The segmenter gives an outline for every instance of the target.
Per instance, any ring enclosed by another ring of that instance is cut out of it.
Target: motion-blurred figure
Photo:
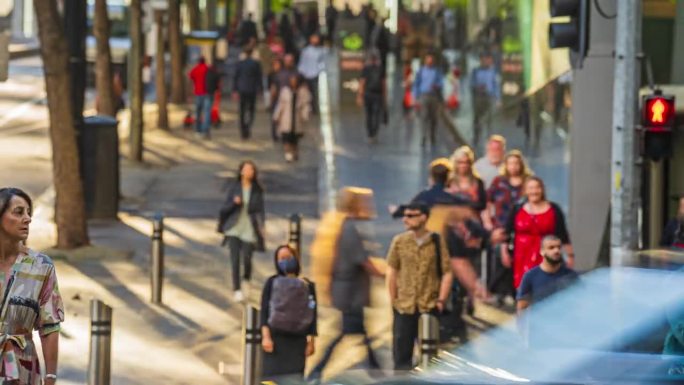
[[[311,372],[310,378],[315,379],[320,377],[335,348],[346,335],[363,334],[371,368],[379,368],[378,363],[372,350],[370,341],[364,323],[364,307],[370,306],[370,276],[384,276],[385,265],[382,260],[371,258],[371,250],[367,235],[362,229],[363,223],[375,217],[372,190],[355,187],[345,187],[341,192],[338,200],[337,211],[331,212],[324,217],[318,230],[311,250],[314,278],[320,290],[319,299],[322,304],[330,304],[342,313],[342,331],[327,348],[320,362]]]

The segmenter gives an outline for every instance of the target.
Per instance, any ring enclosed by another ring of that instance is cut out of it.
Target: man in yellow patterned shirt
[[[418,333],[418,321],[422,313],[441,313],[444,309],[445,303],[451,290],[452,276],[449,261],[449,254],[444,240],[435,233],[430,232],[426,227],[429,209],[425,204],[418,202],[404,206],[403,221],[407,231],[394,237],[387,256],[388,267],[387,272],[387,282],[394,315],[393,326],[393,355],[395,370],[408,370],[412,368],[413,347]]]

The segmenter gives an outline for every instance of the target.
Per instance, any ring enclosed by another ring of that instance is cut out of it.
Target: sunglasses
[[[423,215],[422,213],[417,213],[419,214],[403,214],[403,217],[406,218],[414,218],[419,217]]]

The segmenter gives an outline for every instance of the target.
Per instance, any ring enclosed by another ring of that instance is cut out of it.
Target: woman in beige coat
[[[281,89],[280,93],[273,117],[277,127],[277,132],[281,136],[283,143],[286,161],[290,162],[298,159],[298,142],[303,133],[304,124],[308,121],[311,111],[311,95],[306,86],[300,86],[298,75],[294,75],[290,78],[289,85]]]

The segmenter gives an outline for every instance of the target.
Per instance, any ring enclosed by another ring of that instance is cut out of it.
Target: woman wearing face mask
[[[574,265],[574,253],[569,237],[563,213],[558,204],[546,200],[545,187],[541,178],[534,176],[527,178],[523,186],[523,191],[527,201],[522,205],[515,208],[507,218],[506,232],[513,237],[508,239],[513,243],[513,253],[512,258],[508,247],[509,243],[502,244],[502,264],[507,267],[513,267],[513,274],[514,286],[516,290],[520,285],[523,276],[527,271],[541,263],[542,259],[540,252],[541,240],[547,235],[554,235],[561,240],[566,257],[565,264],[572,269]]]
[[[4,384],[27,385],[56,384],[56,376],[60,325],[64,318],[64,308],[58,288],[55,268],[51,259],[26,247],[25,243],[28,238],[32,212],[32,202],[27,193],[15,188],[0,188],[0,280],[4,294],[4,300],[0,305],[0,322],[3,326],[0,336],[0,353],[4,359],[0,373],[0,381]],[[37,330],[40,337],[46,373],[42,376],[37,352],[32,337],[33,330]]]
[[[239,178],[229,190],[225,203],[221,209],[219,216],[218,231],[225,235],[223,245],[229,247],[231,259],[232,277],[235,300],[239,302],[244,301],[244,296],[241,290],[240,267],[241,259],[244,265],[243,278],[248,281],[251,279],[251,264],[253,250],[264,251],[264,234],[265,218],[264,191],[258,179],[258,171],[254,163],[250,161],[243,161],[238,168]]]
[[[274,259],[277,274],[270,277],[266,282],[262,291],[261,308],[261,314],[262,347],[264,352],[262,370],[262,380],[276,379],[281,376],[295,376],[303,378],[306,358],[313,355],[315,338],[317,331],[317,306],[315,288],[314,284],[304,278],[300,278],[300,265],[294,250],[285,244],[276,249]]]

